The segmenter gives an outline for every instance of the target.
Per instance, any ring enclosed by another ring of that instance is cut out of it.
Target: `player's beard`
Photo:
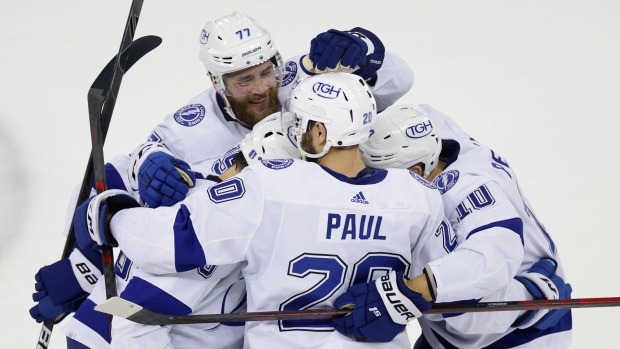
[[[318,154],[319,152],[314,148],[313,143],[313,137],[311,133],[309,132],[305,132],[301,137],[300,147],[306,152],[310,154]],[[306,161],[315,163],[318,162],[318,158],[308,157],[306,157]]]
[[[227,97],[233,112],[238,120],[247,127],[252,128],[257,123],[266,117],[276,112],[279,110],[278,103],[278,88],[274,87],[266,90],[264,94],[254,94],[243,97]],[[266,98],[266,102],[267,104],[265,108],[261,110],[257,110],[251,107],[252,103],[263,99]]]

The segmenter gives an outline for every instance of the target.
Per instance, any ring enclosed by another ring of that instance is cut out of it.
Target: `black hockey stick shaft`
[[[162,40],[156,36],[145,36],[134,41],[127,51],[127,66],[126,71],[141,58],[160,44]],[[91,152],[84,175],[74,210],[86,200],[91,194],[92,185],[94,181],[94,175],[92,163],[92,154]],[[64,314],[55,319],[50,319],[44,322],[41,329],[38,340],[37,348],[44,349],[48,348],[49,343],[55,322],[60,318],[64,317]],[[73,222],[71,222],[61,258],[68,258],[72,250],[75,243],[75,234],[73,228]],[[116,55],[106,66],[96,78],[100,80],[105,79],[110,83],[116,59]],[[106,123],[102,123],[101,127],[103,132],[103,137],[102,141],[105,141],[110,120]]]
[[[100,137],[101,145],[104,142],[109,126],[116,96],[120,85],[120,79],[114,85],[113,80],[121,54],[124,53],[124,58],[119,62],[124,62],[123,71],[124,73],[143,56],[161,44],[161,38],[154,36],[149,36],[141,38],[132,43],[133,38],[138,17],[143,0],[133,2],[130,14],[125,29],[121,46],[121,51],[106,66],[99,75],[89,90],[89,96],[94,87],[102,85],[107,85],[106,94],[111,89],[114,96],[112,103],[108,103],[104,106],[102,101],[98,108],[106,118],[102,118],[100,126]],[[91,152],[76,204],[76,208],[80,205],[90,196],[91,186],[94,180],[93,163],[93,152]],[[37,342],[37,349],[47,349],[49,345],[54,325],[57,320],[65,315],[61,315],[56,319],[49,319],[43,323]],[[71,222],[62,255],[62,259],[68,257],[75,243],[75,235],[73,229],[73,222]]]
[[[450,313],[473,312],[508,311],[551,309],[587,308],[598,307],[611,307],[620,306],[620,297],[608,297],[604,298],[587,298],[573,299],[551,300],[512,301],[498,302],[462,303],[436,304],[428,311],[424,314],[437,314]]]
[[[144,0],[133,0],[114,67],[113,75],[109,84],[98,84],[99,80],[95,80],[88,93],[88,104],[91,140],[92,140],[92,163],[94,174],[96,192],[99,194],[106,190],[105,166],[103,146],[103,134],[102,125],[105,123],[109,125],[123,76],[127,67],[127,57],[126,52],[133,40],[142,6]],[[106,245],[101,246],[106,295],[107,299],[116,296],[116,284],[115,280],[113,247]],[[109,314],[108,339],[111,339],[111,328],[112,316]]]
[[[113,297],[95,308],[95,310],[113,314],[141,324],[152,325],[187,324],[233,322],[262,321],[291,320],[305,320],[324,319],[347,315],[352,311],[348,309],[319,309],[292,311],[276,311],[230,314],[213,314],[178,316],[171,316],[147,310],[136,304],[117,297]],[[423,314],[431,314],[501,311],[580,308],[620,306],[620,297],[613,298],[590,298],[555,300],[513,301],[504,302],[468,303],[435,304],[432,309]]]

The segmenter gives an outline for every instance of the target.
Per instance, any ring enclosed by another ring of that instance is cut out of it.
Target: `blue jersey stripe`
[[[163,290],[147,281],[138,277],[134,277],[127,285],[126,289],[120,295],[122,298],[135,303],[149,310],[168,315],[173,316],[188,315],[192,312],[191,308],[186,305],[179,300]]]
[[[109,324],[108,315],[104,313],[94,310],[94,308],[96,305],[92,300],[86,299],[80,306],[76,313],[75,312],[74,318],[98,334],[101,338],[110,343]]]
[[[474,234],[481,231],[495,227],[505,228],[514,232],[519,236],[523,245],[524,245],[523,232],[523,221],[519,218],[513,218],[508,220],[498,221],[494,222],[477,228],[473,230],[468,234],[467,239]]]
[[[175,267],[177,272],[182,272],[205,266],[207,264],[203,249],[196,235],[191,219],[191,215],[188,209],[185,205],[181,205],[178,211],[173,225],[174,237],[175,261]]]
[[[532,327],[524,329],[516,329],[492,344],[481,349],[501,349],[512,348],[532,341],[543,336],[570,330],[572,329],[572,319],[571,312],[569,312],[563,317],[562,317],[556,326],[543,330]],[[459,349],[452,344],[433,330],[435,336],[445,349]]]
[[[521,345],[546,335],[567,331],[572,329],[572,316],[570,311],[563,317],[562,317],[556,326],[544,330],[540,330],[534,327],[530,327],[525,329],[518,329],[503,337],[491,345],[484,348],[485,349],[496,349],[509,348]]]
[[[106,163],[104,167],[106,179],[106,190],[114,189],[118,189],[122,190],[127,191],[127,188],[124,183],[120,175],[115,167],[111,163]],[[93,184],[93,188],[95,188],[94,183]]]

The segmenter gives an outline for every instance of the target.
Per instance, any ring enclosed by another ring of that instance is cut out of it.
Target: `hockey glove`
[[[100,253],[90,250],[81,251],[75,248],[68,258],[59,261],[40,269],[35,276],[35,292],[32,297],[38,304],[30,309],[30,314],[38,323],[66,314],[56,321],[59,322],[68,314],[75,311],[92,291],[97,280],[101,277],[103,267]]]
[[[145,206],[155,208],[161,206],[171,206],[184,199],[189,191],[189,188],[194,186],[196,179],[195,175],[187,163],[174,157],[170,151],[163,144],[155,142],[150,142],[142,145],[140,149],[134,152],[131,157],[130,176],[130,184],[133,189],[139,191],[140,198],[144,201]]]
[[[525,275],[516,276],[515,279],[522,283],[535,299],[543,299],[552,300],[567,299],[571,297],[572,288],[570,284],[565,283],[561,277],[555,274],[557,267],[557,263],[551,259],[543,259],[533,265]],[[525,312],[512,326],[522,329],[532,327],[543,330],[554,327],[559,321],[570,309],[558,309],[556,310],[544,309]]]
[[[362,77],[367,82],[377,77],[377,71],[381,66],[383,62],[385,54],[385,49],[379,38],[371,32],[360,27],[356,27],[349,31],[342,31],[331,29],[326,32],[320,34],[311,41],[310,54],[303,58],[306,68],[308,60],[312,62],[312,66],[315,70],[306,69],[312,72],[321,73],[327,71],[338,71],[351,72]]]
[[[346,316],[332,319],[332,324],[337,331],[345,335],[368,338],[377,342],[389,342],[406,328],[406,323],[422,316],[422,312],[431,309],[431,304],[423,298],[421,294],[412,290],[406,285],[402,272],[397,273],[393,271],[387,275],[369,283],[358,284],[353,286],[335,301],[335,308],[342,308],[354,306],[353,312]]]
[[[74,229],[77,243],[81,249],[99,249],[99,246],[106,245],[114,247],[119,245],[112,235],[109,226],[109,222],[114,214],[123,209],[131,208],[140,206],[136,200],[125,191],[116,189],[112,189],[90,198],[76,209],[74,220]]]

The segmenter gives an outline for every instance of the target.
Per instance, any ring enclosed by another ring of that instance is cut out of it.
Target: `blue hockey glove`
[[[371,32],[360,27],[356,27],[349,31],[342,31],[331,29],[326,32],[320,34],[311,41],[311,45],[308,57],[316,70],[320,72],[328,70],[339,71],[339,67],[355,69],[351,73],[361,76],[366,82],[376,78],[378,69],[382,66],[385,54],[385,49],[379,38]]]
[[[412,290],[406,286],[402,271],[397,273],[393,271],[387,275],[369,283],[358,284],[353,286],[335,301],[335,308],[355,307],[352,313],[346,316],[332,319],[332,324],[338,332],[350,336],[367,338],[379,342],[389,342],[405,329],[407,323],[421,316],[423,312],[431,309],[431,304],[423,298],[421,294]]]
[[[522,283],[535,299],[545,299],[550,300],[569,299],[571,295],[572,289],[571,285],[565,282],[560,276],[556,275],[557,263],[551,259],[543,259],[531,266],[528,272],[514,278]],[[517,327],[522,329],[532,327],[542,330],[549,328],[554,327],[559,321],[570,309],[559,309],[553,310],[547,309],[528,311],[518,319],[511,327]]]
[[[138,174],[139,192],[140,196],[147,206],[154,208],[161,206],[171,206],[184,199],[188,192],[190,187],[193,187],[196,180],[195,174],[191,171],[190,167],[187,163],[161,151],[156,151],[149,154],[143,161],[139,168]]]
[[[68,314],[75,311],[93,289],[94,285],[101,276],[103,267],[100,253],[90,250],[82,252],[75,248],[69,258],[63,259],[39,270],[35,276],[35,292],[32,297],[37,304],[29,310],[30,314],[38,323],[55,318],[65,314],[56,321],[59,322]]]
[[[112,189],[90,198],[77,208],[74,217],[74,230],[78,246],[82,249],[99,249],[99,246],[106,245],[115,247],[119,245],[112,235],[109,226],[109,222],[114,214],[123,209],[131,208],[140,206],[136,200],[125,191],[116,189]]]

